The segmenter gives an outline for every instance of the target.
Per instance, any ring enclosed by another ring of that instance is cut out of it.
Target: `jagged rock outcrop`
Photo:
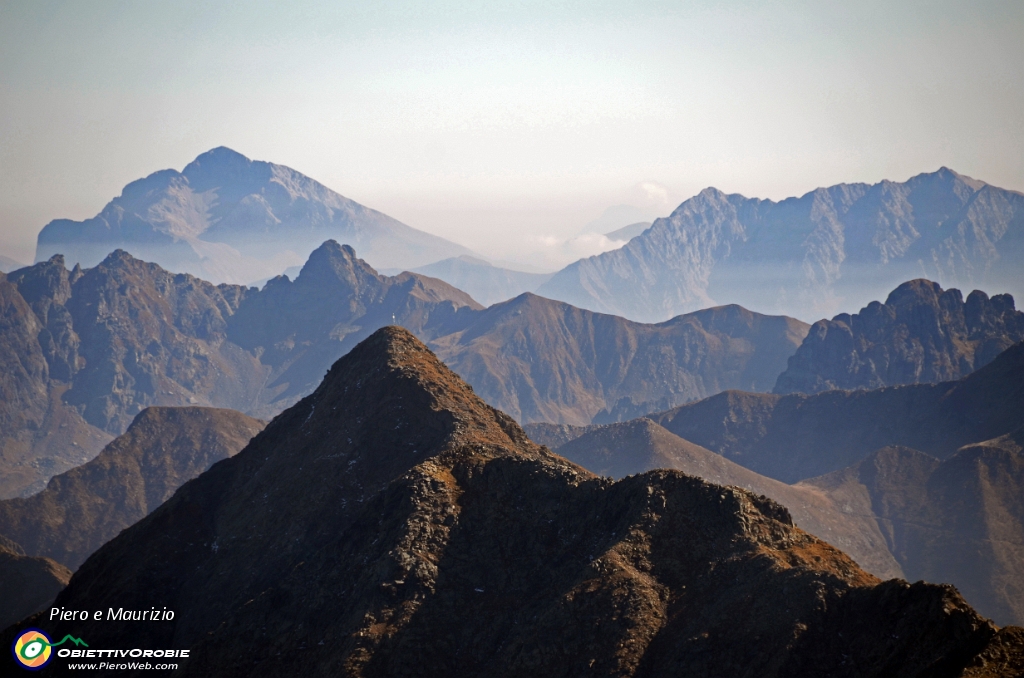
[[[670,216],[655,221],[651,227],[621,248],[572,263],[537,290],[538,294],[588,309],[651,322],[725,301],[764,312],[809,318],[836,313],[842,305],[859,305],[886,293],[902,281],[923,276],[965,289],[983,288],[1024,295],[1024,283],[1018,271],[1024,262],[1024,194],[999,188],[944,169],[916,176],[903,183],[841,184],[777,202],[749,198],[709,188],[681,204]]]
[[[48,558],[27,556],[18,544],[0,535],[0,581],[4,593],[0,597],[0,626],[5,628],[47,607],[67,584],[72,574],[68,568]]]
[[[850,467],[882,447],[897,445],[920,450],[943,460],[965,445],[986,441],[1012,432],[1024,425],[1024,341],[1004,351],[995,360],[959,381],[890,387],[868,391],[829,391],[813,395],[795,394],[785,395],[726,392],[649,417],[677,435],[720,454],[752,471],[789,483]]]
[[[873,517],[908,580],[950,581],[976,609],[1001,624],[1024,624],[1024,450],[1024,428],[1012,434],[962,448],[952,456],[942,461],[918,451],[899,447],[883,448],[854,466],[796,485],[820,489],[852,514]]]
[[[97,216],[80,222],[66,219],[51,220],[39,233],[35,259],[42,262],[58,252],[84,267],[95,267],[114,249],[125,249],[137,257],[179,273],[188,273],[216,282],[247,283],[269,277],[303,262],[310,252],[329,238],[354,246],[378,267],[412,268],[449,257],[471,254],[466,248],[409,226],[348,199],[288,167],[251,159],[223,146],[200,155],[180,172],[167,169],[128,184]]]
[[[174,620],[139,624],[113,624],[93,621],[48,623],[46,631],[58,636],[72,632],[97,647],[190,648],[190,657],[178,660],[178,675],[359,676],[416,674],[426,676],[637,675],[884,676],[955,675],[977,658],[986,657],[990,675],[1008,675],[1002,655],[1014,649],[1012,632],[1000,634],[950,587],[874,579],[840,552],[793,526],[785,508],[738,488],[725,488],[673,471],[656,471],[612,484],[531,443],[512,419],[490,408],[407,331],[385,327],[337,362],[314,393],[279,416],[241,452],[182,487],[168,502],[102,548],[83,565],[54,604],[72,609],[174,609]],[[4,631],[0,642],[10,642],[19,626]]]
[[[1024,338],[1024,313],[1015,310],[1013,297],[1005,293],[991,298],[976,289],[964,301],[958,289],[943,290],[937,283],[919,279],[902,284],[891,293],[884,304],[873,302],[854,315],[844,314],[815,323],[797,351],[789,360],[787,370],[780,375],[774,393],[815,393],[832,389],[870,389],[893,385],[936,382],[956,380],[989,363],[1000,353]]]
[[[74,570],[100,546],[148,514],[169,498],[178,487],[203,472],[214,463],[238,453],[261,428],[264,423],[232,410],[190,407],[178,408],[148,408],[139,414],[125,433],[114,440],[95,458],[83,465],[51,478],[45,490],[30,497],[0,501],[0,533],[21,545],[29,555],[50,558]],[[10,594],[10,582],[0,579],[0,598]]]

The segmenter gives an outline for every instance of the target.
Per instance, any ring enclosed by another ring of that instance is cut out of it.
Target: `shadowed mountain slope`
[[[832,389],[869,389],[892,385],[949,381],[961,378],[986,364],[1015,343],[1024,340],[1024,313],[1015,310],[1012,296],[1005,294],[990,297],[977,289],[964,302],[958,289],[943,290],[938,284],[925,280],[914,280],[901,285],[889,295],[885,304],[873,302],[854,315],[844,314],[816,323],[789,362],[787,370],[779,376],[774,393],[815,393]]]
[[[47,607],[67,584],[72,575],[71,570],[48,558],[26,556],[19,545],[0,535],[0,582],[3,590],[0,596],[0,626],[5,628]]]
[[[556,449],[557,453],[595,473],[618,479],[656,469],[675,469],[715,484],[736,486],[770,498],[787,508],[797,526],[839,548],[849,555],[864,569],[884,579],[905,576],[893,557],[877,524],[871,517],[844,511],[822,492],[812,487],[788,485],[748,470],[704,448],[678,437],[649,419],[641,419],[598,427]]]
[[[890,447],[879,450],[855,466],[795,485],[817,488],[855,514],[873,517],[908,579],[952,582],[979,611],[1002,624],[1024,624],[1024,456],[1021,445],[1024,436],[1019,429],[1014,435],[967,446],[943,461],[907,448]]]
[[[656,471],[612,484],[531,443],[512,419],[490,408],[407,331],[385,327],[337,362],[314,393],[279,416],[243,450],[182,487],[168,502],[99,550],[81,567],[55,604],[73,609],[174,609],[174,620],[130,625],[89,621],[48,624],[54,636],[72,632],[99,647],[190,648],[190,657],[179,661],[178,675],[349,676],[703,675],[714,676],[954,676],[983,652],[997,658],[988,675],[1009,675],[1006,653],[1015,651],[1014,637],[978,616],[951,587],[877,581],[837,550],[794,527],[785,508],[738,488],[725,488],[673,471]],[[0,640],[9,643],[19,627],[11,627]]]
[[[857,463],[874,451],[893,444],[920,450],[939,458],[949,457],[964,445],[985,441],[1010,433],[1024,425],[1024,341],[1009,348],[986,366],[959,381],[891,387],[869,391],[830,391],[810,396],[797,394],[783,396],[729,391],[649,417],[677,435],[720,454],[753,471],[789,483],[839,470]]]
[[[0,501],[0,534],[17,541],[29,555],[49,557],[75,570],[97,548],[152,511],[167,499],[185,482],[199,475],[215,462],[236,454],[263,428],[263,423],[231,410],[192,407],[180,408],[146,408],[137,416],[127,432],[110,443],[96,458],[81,466],[51,478],[45,490],[30,497]],[[2,588],[6,591],[9,583],[5,581]]]
[[[591,310],[652,322],[725,301],[771,313],[797,316],[835,314],[842,305],[861,304],[883,295],[907,279],[925,277],[964,289],[986,288],[1024,295],[1024,282],[1019,272],[1024,260],[1024,194],[998,188],[942,168],[936,172],[920,174],[902,183],[883,181],[877,184],[841,184],[777,202],[750,198],[709,188],[681,204],[670,216],[659,219],[620,249],[577,261],[559,272],[536,292]]]
[[[447,258],[471,253],[464,247],[416,229],[344,197],[289,167],[253,160],[221,146],[200,155],[180,172],[166,169],[131,183],[95,217],[82,221],[60,219],[50,222],[39,233],[35,260],[45,261],[58,252],[87,268],[96,265],[115,249],[126,249],[139,258],[158,263],[168,270],[193,274],[217,282],[244,283],[272,276],[305,260],[309,253],[328,238],[356,247],[378,267],[410,268]]]

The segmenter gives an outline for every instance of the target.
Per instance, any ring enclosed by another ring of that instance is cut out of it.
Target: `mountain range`
[[[672,316],[728,301],[764,312],[813,319],[879,298],[905,280],[925,277],[947,286],[1024,294],[1024,281],[1019,272],[1024,256],[1024,194],[995,187],[944,168],[936,172],[918,175],[902,183],[883,181],[877,184],[841,184],[777,202],[746,197],[709,188],[682,203],[670,216],[660,219],[621,248],[574,262],[536,290],[538,294],[585,308],[647,322],[659,322]]]
[[[46,261],[57,253],[85,268],[99,264],[110,252],[120,248],[172,271],[189,273],[216,282],[246,283],[272,276],[303,261],[321,242],[332,238],[356,247],[378,267],[410,268],[469,253],[467,248],[418,230],[342,196],[295,170],[272,163],[252,160],[228,148],[218,147],[198,156],[181,171],[165,169],[131,183],[95,217],[82,221],[58,219],[47,224],[38,234],[36,262]]]
[[[541,420],[581,424],[626,419],[733,388],[769,391],[809,327],[790,318],[763,316],[735,306],[710,309],[652,326],[578,309],[528,294],[485,309],[461,291],[437,279],[411,273],[382,277],[347,246],[328,241],[313,252],[295,280],[277,276],[260,289],[224,284],[216,286],[187,274],[174,274],[118,249],[93,268],[67,270],[60,255],[0,278],[0,343],[8,347],[0,356],[7,368],[0,373],[0,441],[4,450],[0,499],[40,491],[48,478],[87,461],[148,406],[224,406],[266,420],[313,390],[331,363],[379,327],[397,322],[426,340],[489,401],[524,421]]]
[[[118,625],[94,620],[48,622],[47,631],[58,638],[71,632],[98,647],[190,648],[189,657],[178,662],[178,675],[326,675],[523,676],[527,675],[1010,676],[1021,666],[1024,629],[997,627],[977,614],[951,586],[877,580],[834,548],[793,526],[789,513],[775,502],[738,488],[718,486],[676,471],[655,471],[616,482],[598,477],[532,443],[512,419],[487,405],[407,331],[392,327],[380,329],[333,365],[316,391],[278,416],[243,451],[182,486],[168,501],[92,555],[53,604],[70,610],[171,609],[173,620]],[[4,632],[0,641],[10,643],[23,626],[41,623],[36,616]]]
[[[990,440],[1012,433],[1024,424],[1024,341],[1007,349],[987,365],[960,380],[935,384],[918,384],[857,391],[834,390],[813,395],[796,394],[784,395],[728,391],[663,412],[649,415],[651,419],[677,435],[720,454],[753,471],[789,483],[837,471],[857,463],[876,450],[890,446],[909,447],[945,460],[964,446]]]

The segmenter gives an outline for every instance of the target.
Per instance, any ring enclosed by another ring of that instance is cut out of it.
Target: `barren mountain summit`
[[[95,647],[159,647],[191,650],[178,664],[179,675],[346,676],[638,676],[642,675],[883,676],[956,675],[987,646],[989,675],[1009,675],[1004,655],[1015,639],[976,614],[952,588],[895,581],[882,584],[837,550],[794,527],[785,508],[739,488],[724,488],[674,471],[655,471],[620,481],[599,478],[529,441],[514,421],[486,404],[407,330],[389,326],[379,330],[334,364],[316,391],[276,418],[247,448],[181,488],[168,502],[90,557],[55,603],[68,609],[173,609],[174,620],[128,625],[91,621],[45,624],[48,633],[81,635]]]

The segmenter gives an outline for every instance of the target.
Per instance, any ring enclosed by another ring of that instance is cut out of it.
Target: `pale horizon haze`
[[[1024,2],[688,2],[331,3],[59,2],[7,0],[0,12],[0,254],[30,263],[37,233],[50,219],[92,217],[129,182],[164,168],[180,169],[199,154],[222,144],[253,158],[291,166],[349,198],[493,258],[552,268],[601,244],[571,240],[609,207],[625,204],[660,217],[705,187],[777,200],[836,183],[898,181],[944,166],[1007,189],[1024,189]]]

